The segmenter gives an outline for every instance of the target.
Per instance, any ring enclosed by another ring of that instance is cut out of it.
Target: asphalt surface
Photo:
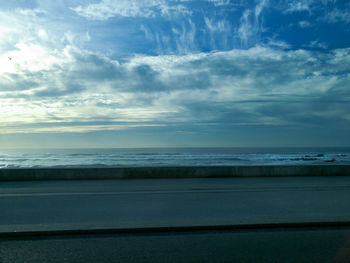
[[[341,224],[337,228],[337,222],[350,222],[350,177],[304,177],[256,178],[187,179],[100,180],[9,182],[0,182],[0,262],[253,262],[350,262],[350,228]],[[265,229],[264,224],[305,223],[333,223],[332,227],[277,228]],[[124,230],[126,232],[93,234],[89,233],[68,234],[70,230],[95,230],[107,229]],[[35,236],[46,231],[68,231],[63,235]],[[215,230],[215,226],[239,226],[243,229],[229,230]],[[262,229],[248,229],[243,226],[260,224]],[[141,232],[150,228],[164,228],[159,232]],[[206,226],[213,226],[213,230],[200,230]],[[175,231],[171,229],[187,227],[185,231]],[[129,229],[140,229],[133,232]]]
[[[326,263],[330,262],[345,263],[350,261],[350,228],[330,229],[291,229],[232,231],[208,231],[169,233],[130,234],[112,235],[81,235],[38,238],[6,239],[0,240],[0,262],[4,263],[21,262],[31,263],[46,262],[72,262],[76,263],[97,262],[206,262],[214,263],[219,262],[281,262],[286,263],[305,262]]]
[[[0,232],[80,229],[166,227],[217,225],[299,222],[350,221],[350,177],[288,177],[286,178],[234,178],[212,179],[168,179],[122,180],[56,181],[9,182],[0,182]]]

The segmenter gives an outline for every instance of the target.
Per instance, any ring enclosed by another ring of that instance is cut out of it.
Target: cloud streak
[[[78,6],[72,9],[78,14],[88,19],[95,20],[99,20],[104,21],[117,16],[122,17],[156,17],[157,15],[164,16],[191,14],[191,12],[184,5],[177,3],[179,1],[152,0],[123,0],[117,1],[107,0],[103,0],[99,3],[95,4],[90,4],[86,6]]]
[[[240,19],[240,24],[237,32],[240,39],[243,47],[250,47],[255,45],[260,40],[260,36],[264,29],[263,26],[263,18],[262,14],[263,10],[268,4],[268,0],[261,0],[255,7],[255,9],[246,9],[243,13]]]

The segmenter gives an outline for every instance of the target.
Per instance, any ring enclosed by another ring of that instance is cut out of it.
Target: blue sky
[[[36,0],[17,0],[4,2],[0,7],[0,146],[4,148],[86,147],[251,146],[350,146],[350,5],[349,1],[325,0],[300,0],[288,1],[256,0],[252,1],[234,0],[99,0],[90,1],[64,0],[51,1]]]

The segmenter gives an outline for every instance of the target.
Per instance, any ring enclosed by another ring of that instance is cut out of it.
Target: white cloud
[[[16,10],[19,14],[32,17],[42,16],[47,14],[47,12],[41,9],[18,9]]]
[[[251,35],[253,35],[254,31],[253,33],[252,23],[248,20],[250,20],[251,12],[250,10],[246,10],[243,14],[240,20],[240,25],[238,30],[238,34],[243,43],[247,44],[247,42]]]
[[[232,4],[230,2],[230,0],[208,0],[208,2],[212,2],[215,6],[223,6]]]
[[[337,8],[333,9],[334,5],[335,3],[336,5],[337,0],[295,0],[289,1],[285,0],[287,1],[282,1],[282,5],[280,7],[284,13],[306,12],[311,16],[320,11],[323,13],[321,17],[325,16],[332,20],[333,19],[339,19],[337,18],[338,14],[341,21],[346,15],[345,13],[341,14],[338,13],[339,10]],[[301,26],[309,26],[309,22],[304,23],[304,21],[302,21],[300,25]],[[329,12],[329,10],[333,10]]]
[[[304,21],[301,21],[298,23],[301,28],[307,28],[312,26],[312,24],[308,21],[302,20]]]
[[[225,19],[219,19],[209,18],[205,17],[204,20],[207,28],[210,41],[210,45],[213,50],[217,50],[218,48],[216,47],[220,46],[224,48],[231,47],[232,45],[230,38],[232,39],[232,27],[230,22]]]
[[[313,0],[296,0],[292,1],[287,1],[288,3],[287,7],[288,8],[284,9],[285,14],[286,13],[301,12],[306,11],[309,13],[311,13],[311,5],[314,4],[315,1]]]
[[[339,100],[339,92],[342,100],[350,100],[350,95],[345,88],[350,84],[350,77],[346,70],[350,67],[350,49],[342,49],[329,53],[324,53],[300,50],[292,51],[277,50],[265,47],[256,47],[246,50],[234,50],[226,52],[204,53],[180,56],[137,56],[122,63],[99,54],[67,46],[60,52],[51,52],[42,47],[33,49],[44,50],[45,56],[51,57],[45,67],[39,68],[34,59],[33,66],[24,63],[20,64],[11,72],[2,72],[0,80],[0,86],[8,89],[0,89],[1,106],[0,123],[2,133],[25,132],[78,132],[100,130],[136,128],[138,124],[142,126],[163,125],[176,122],[206,122],[219,123],[231,118],[234,123],[249,125],[256,123],[275,125],[302,123],[305,116],[332,116],[340,119],[349,110],[346,104],[338,105],[337,109],[330,109],[333,100]],[[309,108],[315,100],[324,103],[322,109]],[[284,114],[278,110],[282,103],[291,107],[284,109]],[[82,122],[97,122],[94,124],[82,124]],[[114,122],[110,124],[102,124],[98,122]],[[30,128],[30,123],[38,125]]]
[[[263,17],[262,13],[263,9],[267,7],[269,3],[267,0],[262,0],[257,3],[254,10],[246,9],[243,13],[240,19],[240,24],[237,33],[241,41],[243,47],[247,47],[252,46],[256,44],[260,38],[261,33],[264,31],[263,22]]]
[[[182,29],[178,30],[175,28],[173,28],[173,32],[177,35],[176,40],[176,44],[179,54],[184,54],[195,51],[196,49],[195,39],[196,31],[196,27],[194,23],[189,18],[188,23],[188,27],[187,25],[183,23],[181,28]]]
[[[213,20],[215,19],[211,19],[206,17],[204,18],[205,22],[205,23],[208,28],[210,32],[225,32],[227,30],[226,27],[226,23],[227,23],[225,19],[220,20],[216,21]]]
[[[350,10],[348,9],[340,10],[336,8],[331,11],[326,13],[326,15],[321,19],[331,23],[335,23],[339,22],[350,23]]]
[[[2,72],[6,72],[15,73],[20,67],[20,70],[25,70],[33,72],[43,70],[50,67],[53,64],[57,63],[60,56],[55,50],[51,50],[45,47],[38,44],[34,44],[21,42],[15,45],[16,49],[5,54],[5,58],[7,56],[12,59],[6,62],[11,65],[6,69],[2,67]]]
[[[38,37],[43,40],[45,41],[49,40],[47,32],[43,29],[39,29],[37,35],[38,33]]]
[[[326,43],[318,41],[319,40],[313,40],[315,41],[311,41],[308,45],[305,46],[310,47],[314,47],[318,48],[327,49],[328,47],[328,45]]]
[[[184,14],[189,14],[191,13],[186,7],[181,4],[177,4],[177,1],[153,0],[121,0],[117,1],[109,0],[102,0],[100,3],[87,5],[88,6],[79,6],[72,9],[78,14],[88,19],[95,20],[107,20],[114,17],[118,16],[125,17],[154,17],[158,15],[166,16]]]
[[[256,5],[255,10],[255,14],[256,20],[258,20],[262,11],[268,4],[268,0],[260,0],[260,2]]]
[[[270,48],[287,49],[291,48],[291,45],[284,41],[278,40],[271,38],[267,38],[263,40],[265,41],[264,42],[263,46],[270,47]]]
[[[141,25],[140,28],[141,31],[143,31],[147,40],[153,40],[153,34],[149,28],[144,25]]]
[[[235,9],[246,5],[247,3],[247,1],[241,0],[206,0],[209,2],[214,3],[212,4],[216,7],[220,7],[229,8],[232,10],[236,10]]]
[[[152,48],[156,53],[161,55],[166,54],[171,54],[175,53],[180,55],[198,52],[199,48],[198,49],[197,45],[202,43],[198,43],[198,32],[201,33],[201,30],[197,30],[197,24],[190,18],[188,18],[173,24],[166,29],[159,27],[152,27],[142,24],[139,29],[143,32],[145,39],[153,43]]]

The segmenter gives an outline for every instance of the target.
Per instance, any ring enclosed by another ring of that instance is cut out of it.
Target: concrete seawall
[[[313,165],[291,166],[285,166],[270,165],[266,166],[209,166],[169,167],[129,167],[107,168],[34,168],[12,169],[0,169],[0,181],[18,181],[41,180],[68,180],[91,179],[127,179],[150,178],[209,178],[232,177],[272,177],[295,176],[350,176],[350,165]]]

